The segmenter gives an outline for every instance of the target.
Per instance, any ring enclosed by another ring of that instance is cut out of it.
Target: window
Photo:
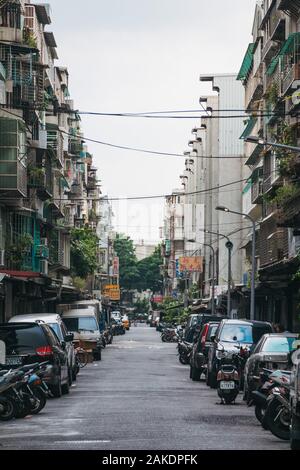
[[[271,337],[267,339],[264,345],[262,351],[268,353],[288,353],[292,351],[292,346],[296,338],[292,337],[286,337],[282,336],[284,337]]]
[[[7,4],[1,9],[0,14],[0,26],[6,27],[13,28],[21,29],[21,9],[20,5],[16,4]]]
[[[223,330],[222,329],[220,340],[224,342],[232,342],[249,343],[253,343],[252,329],[252,325],[227,324],[225,324]]]
[[[64,318],[64,322],[68,330],[72,332],[85,331],[91,331],[93,332],[98,330],[98,326],[95,318],[93,317],[82,317],[78,318]]]

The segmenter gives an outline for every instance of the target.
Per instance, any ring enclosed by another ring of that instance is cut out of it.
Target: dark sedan
[[[293,344],[298,338],[298,334],[290,333],[281,333],[279,334],[265,334],[257,344],[246,364],[245,369],[245,379],[244,386],[245,398],[249,398],[249,393],[257,388],[260,373],[263,368],[272,369],[276,370],[277,369],[285,370],[290,368],[289,359],[289,354],[293,349]]]

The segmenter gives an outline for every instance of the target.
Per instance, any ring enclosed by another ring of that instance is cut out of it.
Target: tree
[[[119,266],[120,284],[122,288],[130,290],[136,288],[136,284],[138,280],[139,274],[137,266],[138,261],[135,254],[135,250],[133,245],[133,241],[128,237],[122,234],[118,234],[114,242],[114,249],[116,253],[119,258]]]
[[[141,291],[149,289],[153,292],[159,292],[162,290],[163,282],[163,278],[161,274],[160,266],[164,263],[161,254],[161,248],[159,245],[151,256],[140,261],[137,265],[139,273],[139,276],[136,288]]]
[[[71,269],[73,276],[85,279],[89,275],[93,274],[98,267],[97,256],[98,244],[99,240],[97,236],[92,229],[86,227],[82,228],[74,228],[71,233]]]

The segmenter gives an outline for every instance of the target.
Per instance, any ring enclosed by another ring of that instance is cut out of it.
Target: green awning
[[[244,81],[248,76],[251,70],[253,63],[253,57],[255,45],[254,43],[250,43],[244,57],[242,65],[238,74],[237,79],[238,80]]]
[[[241,140],[243,140],[247,137],[251,135],[251,133],[255,126],[257,122],[257,118],[252,117],[247,121],[245,130],[244,131],[240,137]]]
[[[278,56],[274,57],[269,66],[267,70],[267,75],[272,75],[275,71],[280,59],[281,58],[286,55],[290,54],[294,52],[296,46],[300,46],[300,32],[296,32],[298,33],[292,33],[289,37],[284,43],[280,51],[277,55]]]

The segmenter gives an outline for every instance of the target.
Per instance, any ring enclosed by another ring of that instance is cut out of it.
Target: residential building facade
[[[244,139],[255,137],[262,140],[252,143],[245,142],[246,164],[251,171],[251,180],[244,189],[244,210],[253,217],[257,224],[257,244],[256,261],[257,275],[256,298],[256,318],[283,323],[288,329],[299,328],[299,284],[298,280],[300,239],[299,224],[300,203],[299,192],[299,153],[279,149],[269,144],[275,143],[299,146],[300,131],[298,114],[299,110],[300,60],[300,1],[268,0],[257,2],[252,33],[253,39],[246,52],[239,76],[245,88],[245,110],[250,115],[243,134]],[[251,247],[251,239],[248,240],[247,256]]]

